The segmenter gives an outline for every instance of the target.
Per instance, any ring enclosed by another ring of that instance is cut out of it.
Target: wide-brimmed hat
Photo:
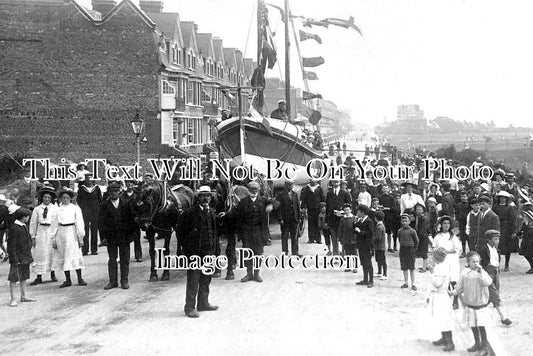
[[[529,210],[526,210],[522,212],[524,216],[527,216],[532,222],[533,220],[533,211]]]
[[[480,186],[482,190],[488,192],[490,189],[489,185],[486,183],[481,183]]]
[[[418,188],[418,185],[416,183],[412,182],[404,182],[400,184],[402,185],[401,186],[406,188],[408,186],[412,186],[414,188]]]
[[[41,198],[44,194],[49,194],[54,197],[56,196],[56,191],[54,187],[48,182],[44,182],[42,188],[41,186],[40,194]]]
[[[19,205],[15,204],[11,204],[8,208],[8,212],[10,215],[15,213],[17,210],[21,208]]]
[[[439,247],[433,250],[433,260],[437,263],[442,263],[445,259],[447,254],[446,250],[442,247]]]
[[[497,194],[498,198],[499,197],[511,198],[511,194],[504,190],[500,190]]]
[[[61,198],[64,194],[68,194],[71,198],[73,198],[75,194],[73,190],[67,187],[65,187],[58,193],[58,197]]]

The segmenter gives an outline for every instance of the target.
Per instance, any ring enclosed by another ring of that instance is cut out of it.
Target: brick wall
[[[0,61],[0,146],[12,153],[23,152],[34,157],[66,158],[73,161],[94,157],[106,158],[117,164],[133,164],[136,156],[135,138],[129,121],[138,109],[145,120],[148,143],[142,144],[143,156],[155,156],[160,150],[160,124],[156,117],[159,109],[158,98],[158,76],[160,68],[157,45],[154,32],[129,6],[125,6],[105,23],[98,26],[83,16],[73,4],[67,2],[60,6],[15,4],[0,0]]]

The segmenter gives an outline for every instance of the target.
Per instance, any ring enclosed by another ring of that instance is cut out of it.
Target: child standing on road
[[[373,243],[375,248],[375,257],[378,267],[378,271],[377,276],[379,276],[381,280],[387,280],[387,268],[385,251],[386,249],[386,230],[383,221],[386,215],[381,211],[375,212],[375,217],[376,227],[374,231]]]
[[[326,222],[326,203],[322,201],[319,205],[320,209],[319,218],[319,226],[320,230],[324,237],[324,240],[328,250],[327,254],[328,256],[332,254],[331,247],[330,235],[330,231],[328,226]]]
[[[404,283],[400,288],[408,288],[409,273],[411,278],[411,287],[416,292],[417,288],[414,283],[415,279],[414,269],[415,271],[415,251],[418,245],[418,239],[416,231],[409,226],[410,222],[410,216],[407,214],[401,214],[401,223],[402,227],[398,230],[400,249],[399,253],[401,269],[404,275]]]
[[[446,252],[444,248],[440,247],[433,251],[433,260],[435,265],[428,268],[431,273],[431,277],[430,296],[428,300],[431,317],[435,327],[441,331],[442,338],[432,343],[437,346],[445,346],[444,351],[451,351],[455,348],[452,340],[453,318],[453,310],[451,306],[450,299],[448,292],[449,280],[450,280],[448,267],[443,263],[446,257]]]
[[[471,251],[466,255],[468,268],[464,269],[454,290],[450,294],[460,297],[464,304],[464,322],[471,327],[475,341],[475,345],[468,349],[469,352],[480,351],[479,356],[487,356],[489,352],[486,332],[485,327],[491,323],[491,317],[489,309],[487,307],[489,303],[489,287],[492,283],[492,280],[488,273],[483,269],[480,263],[480,256],[476,251]]]
[[[339,231],[338,229],[339,240],[343,247],[344,255],[346,258],[357,255],[356,244],[356,234],[354,230],[354,226],[356,221],[356,217],[352,214],[350,202],[343,205],[344,216],[340,219],[339,224]],[[349,272],[352,271],[351,269],[346,269],[345,272]],[[353,269],[354,274],[358,269]]]
[[[11,296],[10,306],[15,307],[18,305],[15,297],[15,291],[16,283],[20,282],[21,302],[33,302],[34,300],[26,296],[25,291],[26,280],[29,279],[29,266],[33,261],[31,253],[32,241],[27,226],[31,213],[27,208],[19,208],[13,214],[14,222],[9,228],[7,247],[9,255],[10,269],[8,277],[10,288],[10,298]]]

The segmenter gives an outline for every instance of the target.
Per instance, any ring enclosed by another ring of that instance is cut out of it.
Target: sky
[[[532,44],[533,23],[530,19],[533,12],[533,2],[525,0],[290,0],[292,14],[318,19],[329,17],[348,19],[352,15],[364,36],[354,31],[333,26],[327,29],[321,27],[303,28],[301,22],[295,21],[296,28],[322,37],[322,46],[311,40],[300,43],[303,57],[323,56],[326,64],[308,69],[317,73],[319,80],[308,82],[311,90],[336,103],[339,108],[349,111],[354,121],[379,124],[386,118],[391,121],[396,118],[398,104],[419,104],[428,120],[442,115],[457,120],[488,122],[492,120],[499,126],[532,126],[533,112],[530,95],[533,91],[533,48]],[[165,0],[164,12],[179,12],[181,20],[196,21],[200,33],[208,32],[222,38],[226,47],[236,47],[255,60],[256,53],[254,0]],[[272,27],[276,34],[279,64],[283,65],[283,24],[276,9],[270,9]],[[295,50],[291,54],[292,69],[291,84],[303,87]],[[267,76],[279,76],[284,70],[276,66]],[[283,6],[283,0],[265,0],[275,5]],[[78,0],[87,5],[91,0]]]

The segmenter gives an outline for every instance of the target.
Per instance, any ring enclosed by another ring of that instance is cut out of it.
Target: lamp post
[[[130,122],[132,126],[133,131],[136,136],[137,159],[137,164],[140,168],[140,150],[141,134],[144,128],[145,122],[140,116],[138,109],[137,111],[134,118]]]

